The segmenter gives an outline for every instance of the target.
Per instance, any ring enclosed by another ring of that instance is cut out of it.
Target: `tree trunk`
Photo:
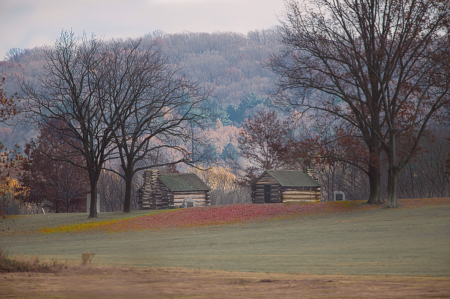
[[[390,208],[399,207],[398,199],[397,194],[397,178],[398,172],[397,167],[393,166],[390,166],[388,172],[388,200],[387,207]]]
[[[369,198],[367,202],[369,204],[377,204],[375,205],[381,204],[385,202],[381,195],[381,181],[380,164],[381,166],[380,160],[379,141],[376,139],[372,139],[373,144],[369,145],[370,157],[370,162],[368,168],[368,175],[369,179],[370,193]]]
[[[94,218],[98,217],[96,208],[97,204],[96,183],[91,182],[91,197],[90,208],[90,212],[88,218]]]
[[[368,173],[370,189],[370,193],[369,198],[367,202],[369,204],[374,204],[378,205],[383,203],[385,202],[381,195],[381,180],[380,171],[379,167],[375,166],[370,166],[369,169]]]
[[[132,175],[128,176],[127,174],[125,182],[126,184],[125,194],[124,207],[123,211],[124,213],[128,213],[131,212],[131,200],[132,182]]]
[[[397,177],[399,170],[397,166],[396,141],[396,137],[394,133],[391,133],[391,137],[389,141],[389,146],[387,149],[387,153],[389,165],[388,172],[388,200],[387,207],[390,208],[398,207],[399,205],[397,195]]]

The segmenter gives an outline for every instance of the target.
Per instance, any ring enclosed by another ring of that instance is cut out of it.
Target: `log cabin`
[[[321,196],[320,186],[317,181],[314,180],[311,175],[299,170],[266,170],[251,184],[252,196],[252,203],[284,203],[307,202],[321,202],[322,197]]]
[[[195,206],[203,206],[210,205],[209,193],[210,189],[196,174],[190,173],[186,173],[168,174],[160,175],[159,170],[148,170],[144,172],[144,183],[138,194],[138,199],[139,209],[160,209],[181,207],[184,199],[189,198],[193,199]]]

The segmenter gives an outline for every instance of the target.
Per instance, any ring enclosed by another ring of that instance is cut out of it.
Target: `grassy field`
[[[135,210],[128,214],[120,212],[99,213],[97,218],[88,218],[88,213],[62,213],[58,214],[54,213],[46,214],[21,215],[13,216],[8,216],[4,219],[0,219],[0,237],[2,232],[10,233],[13,232],[21,233],[29,231],[34,231],[44,227],[56,227],[61,225],[65,225],[86,223],[104,221],[122,219],[152,214],[156,212],[152,210]]]
[[[104,265],[144,267],[173,267],[217,269],[232,271],[297,273],[375,275],[417,275],[450,276],[450,204],[443,205],[393,209],[376,208],[362,211],[300,216],[293,219],[271,220],[260,222],[179,229],[170,229],[105,233],[100,232],[44,234],[37,232],[38,228],[76,222],[86,222],[87,214],[56,214],[6,218],[1,224],[0,228],[11,228],[1,235],[0,249],[11,255],[37,255],[44,258],[79,261],[83,252],[95,252],[94,265]],[[108,220],[123,217],[123,213],[102,213],[95,221]],[[150,212],[136,211],[128,216],[139,216]]]
[[[116,266],[144,269],[167,268],[176,269],[183,268],[186,273],[197,270],[203,280],[213,274],[201,271],[239,271],[243,273],[269,273],[280,275],[296,273],[311,275],[337,275],[344,280],[342,275],[352,275],[353,284],[368,277],[380,282],[388,275],[396,277],[405,283],[404,288],[414,290],[413,281],[409,276],[413,276],[427,284],[428,290],[417,293],[423,295],[430,290],[438,288],[441,293],[428,295],[450,295],[450,289],[442,287],[450,284],[450,201],[435,205],[425,205],[407,208],[387,209],[381,207],[347,212],[299,215],[290,219],[280,219],[188,228],[177,228],[109,233],[96,230],[76,233],[39,233],[39,228],[92,221],[102,221],[123,218],[123,213],[102,213],[97,220],[86,220],[88,214],[59,214],[9,217],[0,223],[0,249],[11,255],[39,256],[41,260],[46,259],[68,260],[79,264],[82,252],[91,252],[96,254],[93,260],[93,267]],[[236,274],[233,279],[238,279],[236,285],[249,287],[260,280],[250,279],[251,274]],[[137,217],[150,213],[149,211],[136,211],[126,217]],[[409,297],[415,292],[410,292],[390,296]],[[156,281],[165,281],[161,272]],[[275,280],[287,282],[286,278]],[[220,285],[220,280],[215,281]]]

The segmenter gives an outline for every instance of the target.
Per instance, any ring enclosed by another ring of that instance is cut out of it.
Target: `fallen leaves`
[[[282,219],[287,219],[302,216],[317,214],[335,213],[382,208],[383,206],[370,205],[363,201],[347,201],[343,202],[331,202],[304,204],[243,204],[201,207],[171,210],[163,210],[153,214],[126,219],[92,222],[69,225],[64,225],[54,228],[46,228],[40,229],[41,233],[82,232],[91,231],[115,232],[134,231],[139,231],[156,229],[175,228],[187,228],[230,224]],[[401,206],[408,208],[417,207],[425,205],[432,205],[450,203],[450,198],[434,198],[430,199],[414,199],[400,200]]]

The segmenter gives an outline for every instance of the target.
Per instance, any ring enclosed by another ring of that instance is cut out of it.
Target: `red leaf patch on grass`
[[[171,210],[166,210],[152,214],[128,219],[104,221],[88,224],[81,224],[41,229],[40,231],[44,233],[69,232],[96,231],[111,232],[138,231],[155,229],[174,228],[183,228],[207,226],[221,225],[281,219],[285,219],[316,214],[336,213],[383,208],[384,205],[379,206],[369,205],[364,201],[346,201],[344,202],[331,202],[304,204],[240,204],[220,206],[213,206],[192,208]],[[409,208],[418,207],[426,205],[450,204],[450,198],[432,198],[430,199],[412,199],[400,200],[401,207]]]

